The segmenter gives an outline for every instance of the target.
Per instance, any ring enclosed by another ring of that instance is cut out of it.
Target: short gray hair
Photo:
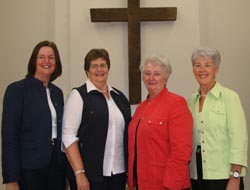
[[[210,47],[200,47],[196,49],[193,52],[191,57],[192,65],[194,65],[194,64],[196,60],[196,59],[201,57],[211,59],[214,64],[217,68],[219,68],[221,60],[221,56],[219,51],[217,49]]]
[[[163,56],[158,56],[152,55],[154,56],[149,56],[144,59],[141,63],[140,67],[140,71],[143,73],[144,70],[146,65],[149,64],[157,65],[161,67],[164,73],[164,76],[165,80],[168,80],[169,77],[172,72],[172,68],[170,64],[169,60],[165,59],[167,58]]]

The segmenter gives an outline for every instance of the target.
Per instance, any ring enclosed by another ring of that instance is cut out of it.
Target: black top
[[[108,107],[107,103],[103,94],[96,90],[90,91],[88,94],[86,84],[85,84],[80,87],[76,88],[79,92],[83,99],[84,105],[81,125],[78,131],[78,136],[80,139],[79,144],[87,176],[90,180],[98,182],[103,180],[103,163],[105,147],[107,135],[109,118],[108,111]],[[114,89],[116,92],[111,90],[110,94],[123,116],[125,121],[124,138],[124,146],[125,166],[127,170],[127,164],[128,150],[127,146],[128,142],[128,125],[131,119],[131,114],[130,105],[126,97],[120,90]]]

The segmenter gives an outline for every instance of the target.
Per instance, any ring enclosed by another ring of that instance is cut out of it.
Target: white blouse
[[[52,123],[52,137],[50,138],[54,139],[52,138],[57,138],[57,116],[56,111],[50,97],[50,92],[48,88],[46,88],[48,102],[51,113]]]
[[[103,176],[111,176],[111,174],[116,174],[125,172],[124,157],[124,153],[123,138],[124,134],[125,122],[124,117],[111,96],[108,100],[106,97],[109,113],[109,120],[107,138],[105,146],[104,160],[103,163]],[[70,93],[65,104],[64,109],[63,122],[62,139],[63,145],[67,148],[74,142],[79,140],[77,136],[78,129],[81,123],[82,119],[82,111],[84,103],[79,92],[74,88]],[[90,80],[86,81],[87,88],[87,92],[94,90],[98,90]],[[108,85],[109,95],[111,90],[117,93],[110,85]]]

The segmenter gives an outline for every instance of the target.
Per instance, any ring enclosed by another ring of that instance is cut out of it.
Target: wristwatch
[[[241,176],[240,175],[239,171],[231,171],[230,175],[234,177],[233,178],[237,179]]]

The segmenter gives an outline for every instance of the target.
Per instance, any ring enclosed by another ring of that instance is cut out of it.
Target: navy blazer
[[[46,166],[50,161],[52,149],[51,143],[52,133],[52,121],[50,109],[48,103],[46,89],[41,81],[31,77],[10,84],[7,88],[4,96],[2,120],[2,165],[3,183],[18,181],[20,178],[20,168],[37,169]],[[60,150],[61,140],[62,119],[64,99],[63,101],[63,92],[56,86],[50,83],[49,83],[48,87],[50,91],[51,100],[55,108],[57,115],[57,151],[59,158],[63,160],[63,156]]]

